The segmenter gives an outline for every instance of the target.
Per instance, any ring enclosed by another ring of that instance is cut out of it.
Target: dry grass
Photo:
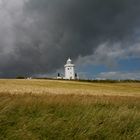
[[[140,140],[140,84],[136,83],[119,83],[115,84],[105,83],[107,84],[95,83],[67,82],[61,81],[34,80],[0,80],[0,140],[73,140],[71,139],[80,140]]]
[[[98,83],[89,83],[64,81],[60,81],[42,80],[0,80],[0,93],[22,94],[24,93],[43,94],[49,93],[52,94],[81,94],[100,95],[109,95],[114,96],[118,95],[123,96],[140,96],[140,83]]]

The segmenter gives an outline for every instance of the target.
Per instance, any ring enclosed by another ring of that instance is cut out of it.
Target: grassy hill
[[[72,139],[79,140],[139,140],[140,138],[140,83],[92,83],[68,81],[37,80],[0,80],[0,140],[74,140]]]

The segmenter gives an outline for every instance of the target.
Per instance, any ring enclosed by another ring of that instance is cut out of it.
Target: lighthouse
[[[75,79],[75,69],[74,71],[75,66],[76,65],[72,64],[72,60],[69,58],[67,61],[65,67],[64,65],[65,71],[65,79],[70,79],[68,80]]]

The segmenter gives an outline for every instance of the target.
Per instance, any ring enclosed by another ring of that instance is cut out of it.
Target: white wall
[[[68,64],[70,65],[66,64],[65,67],[65,79],[75,79],[75,74],[74,65],[72,64]]]

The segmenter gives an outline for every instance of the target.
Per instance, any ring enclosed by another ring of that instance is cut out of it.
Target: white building
[[[72,60],[69,58],[67,61],[66,65],[64,66],[65,70],[65,78],[63,79],[70,79],[68,80],[72,79],[75,79],[75,70],[74,69],[75,65],[73,63],[72,65]]]

